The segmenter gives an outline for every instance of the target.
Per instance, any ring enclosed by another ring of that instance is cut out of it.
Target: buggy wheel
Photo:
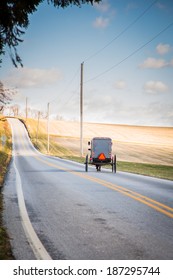
[[[88,155],[86,156],[85,167],[85,171],[88,172]]]
[[[113,156],[111,164],[112,166],[112,173],[116,173],[116,155],[114,155],[114,158]]]
[[[113,162],[114,167],[114,171],[116,174],[116,164],[117,166],[116,161],[116,155],[114,155],[114,164]]]
[[[101,165],[96,165],[96,169],[97,171],[101,171]]]
[[[112,174],[114,171],[114,157],[112,157],[111,163],[112,169]]]

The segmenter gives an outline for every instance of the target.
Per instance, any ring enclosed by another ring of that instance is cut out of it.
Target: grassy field
[[[6,230],[3,225],[2,219],[3,201],[2,188],[5,175],[7,171],[7,168],[11,158],[11,132],[8,123],[5,118],[4,118],[0,116],[0,260],[5,260],[12,259],[12,253],[11,251],[9,239]],[[5,142],[1,140],[5,138]]]
[[[173,166],[173,128],[147,127],[120,125],[84,123],[84,133],[83,131],[84,139],[83,144],[84,148],[84,152],[85,156],[88,151],[87,142],[93,137],[98,137],[102,136],[109,137],[113,139],[113,153],[116,154],[119,161],[145,163],[164,165]],[[54,142],[72,152],[76,156],[80,156],[79,146],[80,148],[80,141],[79,137],[80,133],[79,128],[79,123],[77,122],[54,121],[50,121],[50,133],[51,137]],[[33,139],[36,139],[37,129],[37,121],[35,120],[28,119],[27,125]],[[46,120],[41,120],[39,126],[39,133],[41,136],[46,134],[47,126]]]
[[[166,179],[173,180],[173,145],[172,141],[173,135],[173,128],[142,127],[133,126],[94,124],[86,123],[84,126],[84,156],[87,154],[88,150],[87,144],[90,139],[95,136],[103,136],[103,130],[105,135],[113,139],[113,153],[117,155],[118,162],[117,163],[117,171],[123,171],[146,175]],[[50,154],[56,156],[84,163],[85,159],[80,157],[80,153],[79,149],[80,145],[79,132],[79,124],[76,122],[52,121],[50,123]],[[47,128],[47,124],[45,120],[40,121],[38,132],[37,134],[37,121],[32,119],[28,119],[26,125],[29,131],[30,136],[35,146],[43,153],[47,153],[47,137],[46,132]]]

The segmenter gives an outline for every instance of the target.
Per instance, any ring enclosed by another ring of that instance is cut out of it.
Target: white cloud
[[[149,93],[153,93],[151,94],[155,93],[166,92],[168,90],[168,86],[162,82],[160,81],[149,81],[145,83],[144,88],[145,92]]]
[[[164,59],[157,59],[150,57],[146,59],[140,66],[142,68],[152,68],[157,69],[169,66],[169,62],[168,64]]]
[[[7,79],[6,82],[10,85],[19,88],[26,88],[41,87],[46,85],[50,85],[55,83],[62,78],[62,76],[59,70],[53,68],[51,69],[28,68],[27,68],[26,67],[24,68],[18,69],[13,71]]]
[[[128,12],[132,10],[134,10],[138,8],[138,5],[135,3],[131,3],[133,2],[129,3],[128,2],[126,9],[127,13]]]
[[[95,8],[101,12],[105,12],[104,13],[109,11],[110,7],[110,4],[108,0],[102,0],[102,2],[98,3],[94,3]]]
[[[161,44],[157,45],[156,50],[158,54],[163,55],[167,53],[171,50],[171,46],[168,44],[163,44],[159,43]]]
[[[162,3],[158,2],[157,4],[156,2],[156,7],[161,10],[165,10],[166,9],[166,5],[165,5]]]
[[[126,88],[126,82],[123,80],[118,80],[120,81],[116,81],[115,86],[116,89],[122,90]]]
[[[96,28],[105,28],[109,25],[111,21],[114,17],[116,13],[116,11],[115,9],[111,7],[110,2],[107,0],[101,0],[103,1],[99,3],[100,4],[96,3],[94,4],[95,8],[101,13],[101,16],[98,16],[93,23],[93,26]],[[104,17],[103,15],[104,13]]]
[[[94,22],[93,25],[95,28],[104,28],[108,26],[110,21],[109,18],[104,18],[100,16],[101,17],[97,17]]]

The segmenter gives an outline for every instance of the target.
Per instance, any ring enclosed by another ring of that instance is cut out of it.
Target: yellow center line
[[[69,169],[62,167],[42,159],[37,156],[35,156],[36,159],[46,164],[47,165],[54,167],[58,169],[63,170],[72,174],[83,178],[97,183],[108,188],[118,192],[146,205],[167,216],[171,218],[173,218],[173,213],[169,213],[172,212],[173,212],[173,208],[170,207],[157,201],[133,191],[130,190],[124,187],[108,182],[104,180],[93,177],[86,174],[81,173],[69,170]]]
[[[121,186],[119,186],[110,182],[107,182],[103,180],[92,177],[92,178],[97,180],[97,182],[101,183],[99,184],[104,184],[105,182],[109,184],[109,186],[115,188],[115,187],[119,189],[119,191],[126,192],[127,194],[130,193],[143,199],[151,202],[172,212],[173,212],[173,208],[170,207],[157,201],[150,198],[134,191],[133,191]],[[88,176],[86,175],[81,175],[84,176]]]

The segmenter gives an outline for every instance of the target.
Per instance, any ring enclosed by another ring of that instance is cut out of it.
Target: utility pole
[[[37,128],[36,141],[36,145],[38,141],[38,137],[39,125],[40,115],[40,111],[39,110],[38,115]]]
[[[83,156],[83,68],[84,62],[82,62],[81,65],[81,74],[80,89],[80,152],[82,158]]]
[[[26,120],[27,122],[28,114],[28,98],[26,96]]]
[[[49,137],[49,107],[50,103],[48,103],[47,106],[47,153],[49,153],[49,148],[50,144]]]

